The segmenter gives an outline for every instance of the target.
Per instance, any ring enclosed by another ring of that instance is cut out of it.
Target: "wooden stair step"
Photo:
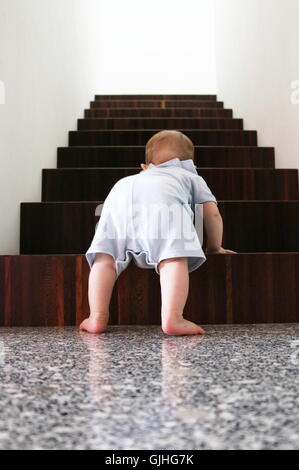
[[[185,318],[200,324],[238,324],[283,322],[292,323],[299,321],[299,298],[297,288],[299,284],[299,253],[273,253],[253,254],[231,255],[208,255],[207,260],[200,268],[190,274],[190,283],[189,296],[184,312]],[[87,301],[87,292],[89,269],[86,259],[81,255],[58,255],[22,256],[0,256],[0,326],[57,326],[78,325],[89,313]],[[119,276],[114,288],[110,308],[110,324],[126,325],[131,324],[160,324],[160,310],[161,306],[159,277],[153,269],[138,269],[132,261],[127,269]]]
[[[187,94],[183,95],[173,94],[128,94],[120,95],[115,94],[101,95],[95,95],[95,100],[127,100],[158,100],[199,100],[216,101],[218,95],[208,94]]]
[[[134,118],[141,117],[145,118],[148,117],[165,117],[163,118],[171,117],[175,118],[176,117],[194,118],[198,117],[207,118],[233,118],[233,113],[231,109],[209,108],[168,108],[167,109],[161,108],[95,108],[93,109],[85,109],[84,114],[84,118],[123,117],[130,117]]]
[[[219,200],[298,200],[298,170],[289,169],[236,169],[202,168],[199,173],[206,181],[209,187]],[[43,169],[42,201],[95,201],[105,199],[115,183],[121,178],[139,173],[141,170],[134,168],[71,168],[66,169]]]
[[[90,118],[78,119],[78,130],[126,129],[151,129],[156,128],[165,129],[169,128],[192,129],[227,129],[229,130],[234,129],[243,130],[243,119],[209,118],[152,118],[146,117],[148,118]]]
[[[195,100],[169,100],[165,101],[157,100],[105,100],[99,101],[90,101],[90,108],[153,108],[171,108],[175,107],[182,108],[224,108],[224,103],[219,101]]]
[[[109,146],[87,147],[64,147],[58,148],[57,164],[58,168],[91,167],[135,167],[140,168],[140,164],[145,162],[145,146]],[[205,147],[195,146],[194,162],[198,167],[241,168],[274,168],[275,162],[275,153],[273,147]]]
[[[219,209],[222,215],[224,223],[224,238],[223,245],[239,252],[299,252],[299,201],[219,201]],[[21,203],[21,221],[20,254],[66,254],[85,253],[89,247],[94,235],[96,225],[99,219],[99,209],[103,202],[73,202]]]
[[[95,130],[73,131],[69,132],[69,146],[96,145],[146,145],[147,141],[155,134],[162,129],[148,130],[135,130],[130,129],[126,130]],[[194,145],[234,145],[257,146],[257,131],[231,130],[216,130],[176,129],[183,131],[192,141]]]

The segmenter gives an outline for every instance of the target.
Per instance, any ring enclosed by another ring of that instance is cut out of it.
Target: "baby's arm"
[[[207,236],[207,240],[206,253],[226,253],[235,254],[236,252],[222,248],[223,228],[223,221],[219,211],[215,202],[204,202],[203,205],[203,215],[204,225],[206,232]]]

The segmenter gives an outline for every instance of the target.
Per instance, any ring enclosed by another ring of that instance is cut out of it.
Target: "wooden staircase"
[[[144,161],[144,147],[148,139],[161,129],[179,129],[190,137],[195,146],[195,164],[217,198],[224,221],[224,246],[238,251],[238,255],[208,255],[207,260],[202,267],[190,274],[190,291],[184,317],[202,324],[236,323],[296,322],[299,318],[299,219],[298,170],[276,169],[274,148],[258,147],[257,131],[243,131],[243,119],[233,119],[233,112],[213,95],[97,95],[82,119],[78,119],[78,130],[69,133],[69,147],[58,149],[57,169],[44,169],[42,177],[42,203],[21,203],[21,223],[20,256],[0,256],[0,326],[49,326],[78,324],[88,313],[87,290],[89,268],[84,255],[91,242],[98,219],[97,208],[103,201],[114,184],[121,178],[141,171],[140,163]],[[115,286],[111,303],[111,324],[160,324],[160,299],[159,278],[154,270],[141,270],[132,262],[127,270],[121,274]]]

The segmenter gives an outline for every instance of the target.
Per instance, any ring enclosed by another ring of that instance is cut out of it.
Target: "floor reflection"
[[[172,337],[164,335],[160,327],[110,327],[104,335],[91,335],[74,328],[0,328],[0,449],[196,449],[299,449],[298,431],[299,427],[298,398],[299,391],[298,370],[298,341],[299,325],[277,325],[206,326],[206,336]]]

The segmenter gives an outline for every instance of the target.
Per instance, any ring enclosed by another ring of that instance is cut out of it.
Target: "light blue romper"
[[[159,274],[158,265],[161,260],[169,258],[182,257],[187,257],[189,272],[195,271],[206,259],[194,223],[195,205],[210,201],[217,202],[203,178],[198,175],[193,159],[185,160],[174,158],[159,165],[149,164],[148,168],[134,175],[122,178],[114,185],[104,202],[100,219],[93,240],[85,255],[91,269],[97,253],[108,253],[115,259],[117,278],[133,259],[138,268],[153,269]]]

